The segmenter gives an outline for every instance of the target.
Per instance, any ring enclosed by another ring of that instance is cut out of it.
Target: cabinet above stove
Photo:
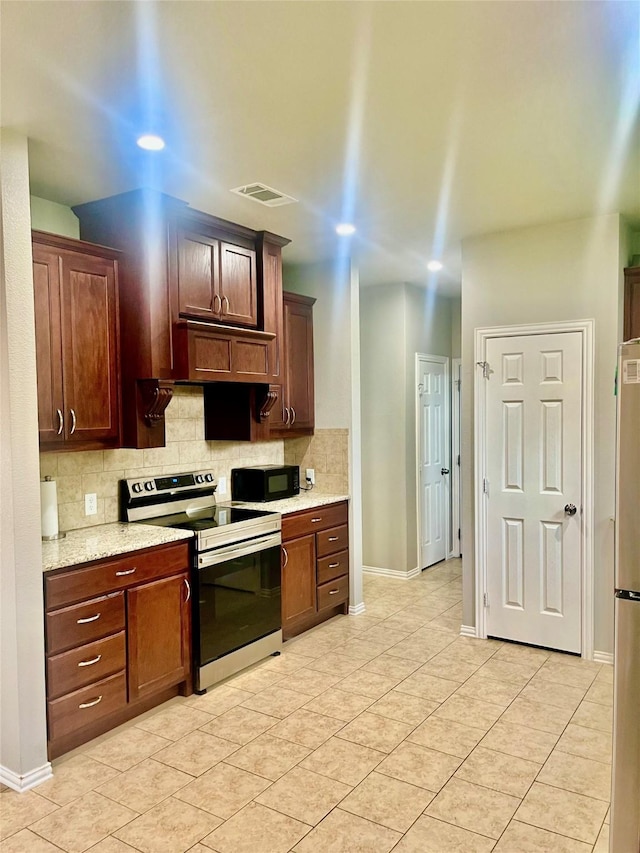
[[[164,410],[172,397],[172,382],[205,384],[211,381],[272,385],[281,383],[280,345],[282,336],[282,249],[290,240],[268,232],[250,229],[190,208],[187,203],[152,190],[137,190],[72,208],[79,218],[82,239],[122,249],[120,301],[121,361],[124,446],[143,448],[164,446]]]

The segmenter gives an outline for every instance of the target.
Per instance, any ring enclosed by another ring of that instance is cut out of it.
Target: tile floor
[[[200,697],[179,698],[55,762],[55,778],[22,795],[4,788],[1,794],[2,853],[131,853],[287,853],[448,853],[528,853],[605,853],[608,849],[608,807],[610,787],[612,668],[572,657],[510,644],[459,637],[461,606],[460,562],[451,560],[408,582],[368,576],[365,580],[366,615],[338,618],[286,644],[282,657],[271,658]]]

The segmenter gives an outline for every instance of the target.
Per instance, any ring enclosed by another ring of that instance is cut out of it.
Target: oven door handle
[[[242,556],[248,555],[262,551],[272,547],[279,547],[281,544],[281,535],[279,532],[258,540],[252,540],[239,546],[230,548],[226,547],[221,548],[214,551],[199,555],[198,560],[198,567],[201,569],[220,564]]]

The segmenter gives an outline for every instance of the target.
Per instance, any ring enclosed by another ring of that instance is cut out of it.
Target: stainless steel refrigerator
[[[618,419],[616,520],[614,728],[612,805],[610,828],[610,853],[639,853],[640,849],[640,339],[620,345],[618,368]]]

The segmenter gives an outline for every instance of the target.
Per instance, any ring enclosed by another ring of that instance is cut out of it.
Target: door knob
[[[451,471],[447,468],[441,468],[441,474],[444,475],[451,473],[449,472]]]
[[[569,503],[570,504],[565,505],[564,510],[566,514],[570,516],[574,516],[575,515],[577,511],[577,507],[573,504]]]

